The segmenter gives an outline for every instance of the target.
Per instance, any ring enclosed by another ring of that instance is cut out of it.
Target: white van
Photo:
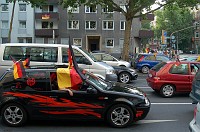
[[[0,44],[0,76],[4,73],[5,69],[9,68],[13,65],[13,61],[11,60],[10,55],[16,60],[24,60],[29,57],[30,57],[30,65],[53,65],[51,64],[60,65],[66,65],[68,62],[68,49],[69,45],[57,44],[49,44],[29,43],[8,43],[6,44]],[[98,62],[92,55],[80,48],[76,46],[72,46],[75,56],[77,62],[79,67],[88,71],[101,78],[111,81],[117,81],[117,76],[114,71],[113,67],[103,62]]]

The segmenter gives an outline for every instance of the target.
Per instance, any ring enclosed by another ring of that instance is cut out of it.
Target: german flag
[[[18,60],[20,61],[15,62],[13,68],[14,66],[13,75],[14,75],[14,79],[23,78],[25,75],[25,71],[22,61]]]
[[[77,86],[82,83],[82,80],[85,80],[85,76],[83,75],[79,69],[76,61],[75,60],[75,59],[72,47],[71,48],[71,44],[69,44],[68,59],[68,68],[58,68],[57,70],[57,74],[58,86],[60,89],[65,88],[71,88],[77,90],[78,87]]]
[[[28,68],[30,64],[30,58],[28,58],[24,60],[23,63],[24,68]]]

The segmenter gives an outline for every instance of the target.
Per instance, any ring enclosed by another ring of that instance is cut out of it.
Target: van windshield
[[[98,60],[91,54],[87,52],[89,51],[84,50],[86,49],[80,48],[83,52],[89,56],[94,62],[98,62]]]

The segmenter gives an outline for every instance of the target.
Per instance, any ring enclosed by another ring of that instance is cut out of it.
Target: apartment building
[[[67,44],[72,43],[89,51],[93,51],[97,50],[104,51],[111,53],[121,53],[123,48],[125,25],[125,19],[122,13],[113,11],[106,8],[101,7],[100,5],[96,6],[81,6],[75,9],[70,8],[64,9],[58,4],[59,0],[47,0],[47,4],[43,5],[40,7],[32,9],[33,13],[32,15],[32,11],[26,18],[33,17],[25,20],[25,16],[19,15],[22,12],[16,10],[15,17],[18,16],[13,25],[17,29],[11,34],[16,34],[16,36],[12,36],[12,42],[20,42],[19,30],[20,25],[16,23],[23,19],[26,23],[26,31],[32,30],[32,33],[30,33],[32,40],[32,42],[48,44],[49,43],[56,43]],[[130,52],[132,53],[139,52],[140,42],[142,38],[147,37],[152,37],[152,32],[143,30],[141,30],[141,22],[144,20],[141,18],[135,18],[131,29]],[[146,17],[150,21],[154,20],[154,16],[150,14]],[[5,36],[0,38],[3,40],[1,43],[5,42],[4,38],[6,38],[7,33],[5,32],[0,34]],[[12,5],[8,4],[9,8],[7,9],[10,16]],[[119,2],[122,0],[118,0],[118,2],[123,9],[126,6]],[[8,17],[1,20],[2,22],[6,19],[9,23],[10,17],[6,16]],[[26,5],[26,14],[28,11],[28,5]],[[22,34],[27,36],[23,38],[28,38],[27,34]],[[28,21],[33,21],[33,22],[28,24]],[[20,4],[18,4],[19,9]],[[25,42],[25,39],[22,41]],[[3,15],[1,11],[1,15]],[[8,32],[8,25],[7,30]],[[2,25],[1,28],[2,31]]]
[[[11,37],[11,42],[13,42],[26,43],[24,42],[30,43],[34,42],[34,10],[29,3],[29,5],[26,4],[26,3],[19,1],[21,2],[16,2],[15,11],[13,22],[13,25]],[[10,26],[10,22],[12,13],[13,3],[7,3],[6,0],[1,0],[0,3],[0,43],[4,43],[8,42],[8,34]]]

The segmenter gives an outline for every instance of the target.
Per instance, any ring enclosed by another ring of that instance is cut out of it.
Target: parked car
[[[128,83],[132,80],[136,80],[138,76],[137,72],[136,71],[136,70],[130,68],[117,66],[113,66],[113,67],[115,70],[118,77],[118,81],[122,83]]]
[[[189,131],[192,132],[200,132],[200,103],[198,103],[195,108],[194,111],[194,116],[193,120],[189,123]]]
[[[145,74],[146,74],[150,71],[148,70],[150,69],[157,64],[162,61],[166,61],[165,62],[170,60],[167,56],[159,54],[160,55],[151,54],[147,54],[143,53],[145,54],[139,54],[137,59],[135,61],[135,65],[134,63],[135,69],[137,69],[141,72]]]
[[[184,55],[179,55],[179,60],[182,61],[197,61],[198,55],[190,55],[192,54],[187,55],[183,54]]]
[[[130,63],[126,61],[120,60],[114,57],[109,54],[103,53],[92,53],[92,54],[97,60],[102,61],[112,66],[118,66],[131,67],[131,64]]]
[[[146,117],[150,109],[150,102],[145,93],[133,86],[121,83],[115,82],[108,82],[104,80],[97,77],[89,72],[85,71],[86,78],[80,86],[79,90],[73,91],[73,97],[65,90],[58,90],[58,84],[54,82],[58,79],[51,80],[52,74],[56,77],[56,67],[32,67],[25,70],[26,74],[26,78],[13,79],[13,70],[11,69],[7,70],[4,75],[0,79],[0,115],[3,123],[9,126],[15,127],[24,125],[29,119],[46,119],[44,120],[53,119],[98,119],[103,119],[108,122],[111,126],[116,127],[127,127],[135,121],[143,119]]]
[[[190,93],[190,97],[193,101],[194,104],[198,103],[199,101],[200,103],[200,71],[199,69],[195,76],[192,83],[192,89]]]
[[[171,97],[176,93],[187,93],[191,92],[192,82],[196,72],[197,72],[200,66],[200,64],[199,62],[179,61],[170,61],[166,62],[162,62],[151,68],[149,73],[147,79],[146,78],[148,84],[152,89],[158,93],[159,93],[164,97]]]

